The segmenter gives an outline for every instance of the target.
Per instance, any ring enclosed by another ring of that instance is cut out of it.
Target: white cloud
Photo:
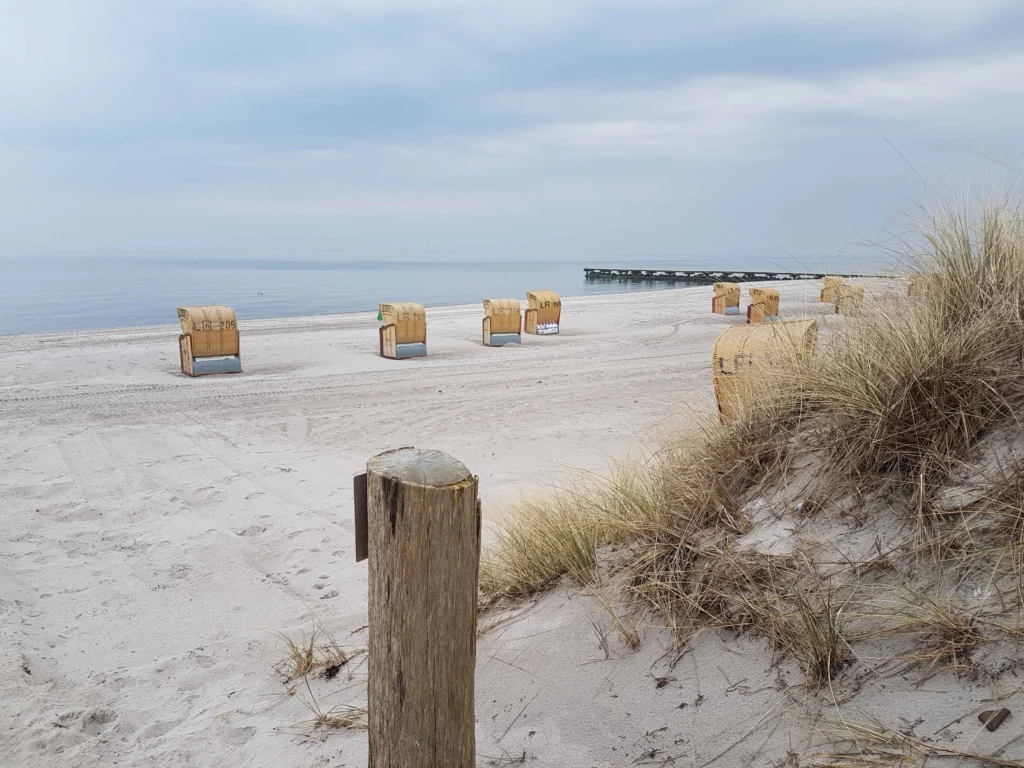
[[[542,35],[563,27],[569,22],[593,11],[603,5],[615,5],[626,0],[601,0],[595,3],[583,0],[276,0],[218,0],[228,5],[297,20],[319,23],[355,18],[374,18],[396,16],[417,17],[441,35],[475,32],[479,34],[522,33]],[[636,3],[646,3],[652,0],[632,0]]]
[[[557,4],[546,0],[223,0],[241,7],[261,9],[276,13],[296,16],[349,14],[370,15],[385,15],[397,13],[436,13],[440,11],[470,12],[500,16],[522,15],[535,18],[545,15],[556,16],[569,12],[575,13],[618,7],[637,9],[644,6],[710,9],[714,7],[724,11],[786,19],[790,21],[868,18],[872,17],[915,18],[925,21],[961,20],[981,16],[1001,8],[1012,7],[1016,0],[561,0]]]
[[[418,16],[444,33],[469,33],[498,45],[517,46],[525,41],[519,36],[542,37],[564,31],[580,20],[596,20],[607,11],[636,13],[640,18],[648,9],[685,11],[705,26],[727,33],[730,27],[744,28],[763,25],[794,26],[833,26],[875,28],[884,24],[887,37],[915,39],[943,33],[953,27],[976,23],[1020,4],[1015,0],[219,0],[237,7],[315,23],[348,18],[376,18],[392,16]]]
[[[623,179],[617,183],[613,192],[585,181],[531,178],[517,183],[483,191],[472,188],[423,188],[392,190],[371,186],[355,187],[351,185],[296,188],[292,180],[277,184],[271,189],[255,189],[242,187],[186,198],[188,207],[196,211],[246,217],[256,216],[303,217],[360,217],[379,218],[400,217],[425,218],[507,214],[525,211],[545,211],[585,208],[597,201],[606,201],[616,196],[626,196],[635,203],[656,198],[662,191],[652,184]]]
[[[771,0],[767,2],[757,2],[756,6],[762,14],[795,23],[817,23],[828,21],[874,20],[878,19],[907,22],[912,21],[931,25],[963,22],[984,17],[999,10],[1016,6],[1016,0]],[[913,34],[913,30],[908,28],[905,32]]]
[[[115,40],[119,35],[117,14],[108,0],[85,4],[71,0],[0,0],[0,86],[14,86],[27,89],[45,87],[51,83],[77,82],[87,78],[97,78],[111,75],[124,65],[123,54]]]
[[[483,152],[522,154],[547,148],[585,152],[634,152],[703,155],[720,151],[735,153],[741,140],[760,142],[776,138],[779,123],[814,115],[842,115],[870,119],[914,120],[970,125],[982,114],[988,120],[1024,123],[1024,105],[1017,101],[1024,93],[1024,54],[1012,54],[938,61],[848,73],[822,78],[787,78],[752,75],[702,78],[667,88],[593,92],[553,91],[499,96],[494,103],[512,113],[531,117],[536,123],[525,130],[483,139],[478,144]]]
[[[457,194],[432,192],[422,193],[385,193],[367,190],[348,192],[329,191],[314,195],[266,195],[244,190],[229,195],[225,194],[194,199],[191,203],[197,210],[243,216],[364,216],[376,217],[411,216],[439,216],[476,213],[486,209],[490,202],[489,195],[477,193]]]

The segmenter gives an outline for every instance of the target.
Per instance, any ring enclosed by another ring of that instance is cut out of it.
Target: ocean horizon
[[[584,267],[617,267],[683,269],[756,269],[786,271],[865,271],[865,265],[843,260],[744,257],[688,259],[548,260],[330,260],[167,258],[89,256],[70,258],[24,258],[0,260],[0,335],[79,330],[175,323],[178,305],[223,304],[234,307],[240,320],[375,311],[379,302],[414,301],[430,306],[474,303],[486,298],[524,297],[528,290],[549,289],[566,296],[685,288],[686,283],[632,282],[584,279]]]

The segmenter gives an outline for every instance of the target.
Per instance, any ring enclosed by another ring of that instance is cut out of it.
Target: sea
[[[72,257],[0,258],[0,335],[176,323],[176,306],[218,304],[233,306],[240,320],[367,311],[375,313],[380,302],[414,301],[430,306],[476,303],[485,298],[525,297],[528,290],[550,290],[568,296],[659,290],[685,287],[686,283],[646,282],[584,278],[584,267],[799,270],[825,271],[824,260],[798,261],[787,257],[768,259],[754,257],[626,260],[318,260],[222,258],[204,259],[133,256],[78,256]],[[863,265],[837,264],[833,258],[828,269],[860,272]]]

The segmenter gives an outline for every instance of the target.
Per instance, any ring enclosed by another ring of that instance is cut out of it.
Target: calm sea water
[[[480,302],[485,297],[524,297],[527,290],[551,289],[565,296],[673,288],[681,284],[584,281],[584,266],[632,266],[652,268],[804,269],[783,259],[768,262],[746,259],[716,260],[628,261],[371,261],[209,260],[74,257],[66,259],[0,259],[0,334],[133,326],[176,322],[175,308],[180,305],[225,304],[234,307],[241,319],[374,311],[380,301],[416,301],[431,306]]]

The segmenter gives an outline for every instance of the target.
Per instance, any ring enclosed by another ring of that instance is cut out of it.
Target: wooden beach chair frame
[[[191,377],[221,373],[241,373],[240,340],[236,314],[232,308],[219,305],[178,307],[177,312],[183,330],[179,337],[179,359],[181,371]],[[197,361],[201,362],[199,367],[209,369],[197,371]]]

